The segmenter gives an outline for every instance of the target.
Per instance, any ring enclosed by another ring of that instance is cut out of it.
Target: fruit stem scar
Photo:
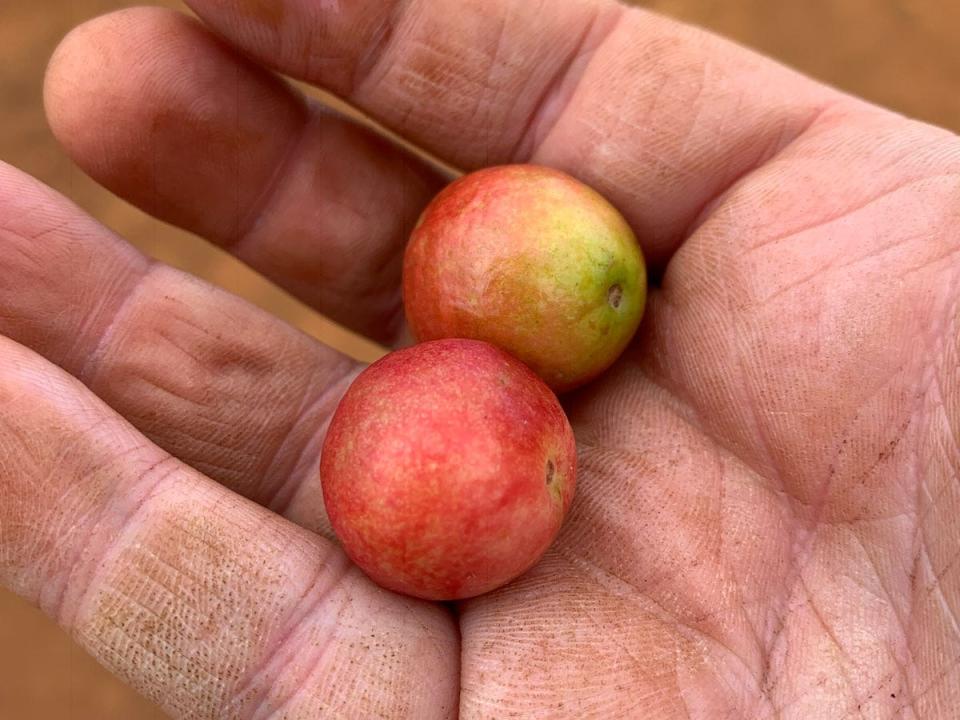
[[[611,286],[608,291],[607,297],[609,305],[615,309],[619,307],[622,299],[623,293],[621,286],[618,283]]]
[[[554,478],[555,474],[555,466],[553,460],[548,460],[546,466],[546,484],[550,485]]]

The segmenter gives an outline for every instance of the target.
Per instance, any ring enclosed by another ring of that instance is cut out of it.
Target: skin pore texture
[[[657,277],[639,335],[608,373],[564,399],[579,444],[578,492],[558,541],[536,567],[497,592],[451,606],[415,601],[377,588],[352,567],[331,537],[316,476],[325,426],[358,365],[233,296],[145,257],[52,191],[11,167],[0,167],[0,580],[44,609],[102,663],[177,718],[656,718],[952,718],[960,704],[960,451],[960,327],[960,143],[954,135],[851,99],[709,34],[608,2],[190,0],[201,23],[164,10],[134,9],[95,20],[69,35],[51,62],[45,93],[50,125],[72,158],[98,181],[152,213],[221,244],[307,302],[388,343],[400,339],[400,255],[412,225],[443,179],[410,155],[310,103],[259,65],[323,86],[452,165],[467,169],[524,161],[560,168],[596,188],[629,220]]]

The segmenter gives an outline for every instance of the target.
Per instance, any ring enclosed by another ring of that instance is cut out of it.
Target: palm
[[[885,717],[904,712],[927,718],[956,703],[957,686],[933,648],[956,631],[950,600],[958,590],[949,570],[958,550],[948,542],[956,447],[951,435],[957,411],[950,372],[955,367],[956,235],[947,218],[956,211],[958,177],[926,172],[907,161],[884,176],[874,175],[872,152],[818,158],[818,148],[876,131],[855,117],[812,133],[735,188],[672,260],[661,289],[654,294],[642,339],[610,376],[570,404],[580,443],[582,483],[568,526],[547,560],[521,581],[469,605],[463,616],[468,688],[476,699],[508,697],[527,713],[560,697],[577,717],[588,708],[599,717],[649,716],[740,717]],[[937,139],[916,131],[914,148]]]
[[[960,157],[954,137],[862,106],[734,48],[650,17],[583,1],[545,17],[531,4],[498,4],[482,13],[438,1],[432,13],[315,9],[296,0],[263,6],[195,1],[196,10],[250,56],[343,94],[404,135],[463,167],[526,158],[567,168],[603,189],[633,221],[654,264],[667,267],[637,343],[606,377],[568,400],[582,458],[578,497],[561,538],[535,570],[500,591],[448,610],[374,589],[329,542],[315,475],[322,427],[356,366],[235,299],[143,260],[49,193],[9,170],[0,177],[0,263],[14,283],[0,289],[0,331],[7,336],[0,385],[8,441],[0,502],[3,581],[56,615],[92,653],[178,717],[342,716],[462,717],[816,717],[944,714],[958,699],[956,420],[956,214]],[[163,12],[135,11],[94,26],[60,51],[47,92],[52,124],[72,155],[96,177],[150,211],[219,242],[317,308],[382,341],[398,337],[397,253],[409,224],[441,178],[353,126],[305,111],[289,92],[196,28]],[[20,345],[48,356],[112,406],[112,411]],[[192,84],[162,82],[193,67]]]

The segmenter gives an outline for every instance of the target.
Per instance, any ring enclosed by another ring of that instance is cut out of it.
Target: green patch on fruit
[[[602,196],[570,176],[548,168],[529,166],[508,166],[477,171],[451,184],[432,202],[429,219],[412,236],[404,263],[404,298],[411,330],[418,340],[463,336],[493,343],[525,362],[558,392],[570,390],[597,376],[613,363],[634,336],[644,309],[646,290],[645,264],[637,240],[625,219]]]

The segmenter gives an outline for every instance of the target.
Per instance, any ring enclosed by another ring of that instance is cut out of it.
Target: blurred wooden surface
[[[714,29],[837,86],[916,117],[960,131],[960,4],[935,0],[687,0],[649,0],[638,4]],[[45,63],[60,37],[85,19],[132,3],[111,0],[0,0],[0,159],[20,167],[72,198],[89,212],[151,254],[235,291],[321,338],[359,356],[368,356],[375,350],[319,317],[229,258],[187,235],[154,221],[99,188],[71,165],[58,149],[43,120],[42,79]],[[0,590],[0,720],[148,720],[164,716],[104,672],[39,613]],[[174,0],[164,0],[155,4],[180,7]]]

